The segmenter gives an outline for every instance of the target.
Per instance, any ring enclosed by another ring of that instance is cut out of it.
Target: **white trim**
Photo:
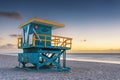
[[[30,25],[28,25],[27,30],[27,32],[25,32],[25,43],[27,43],[28,39],[29,29]]]
[[[41,40],[34,28],[33,27],[33,31],[40,41],[41,43]]]

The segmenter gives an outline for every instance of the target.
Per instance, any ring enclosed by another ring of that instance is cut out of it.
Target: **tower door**
[[[29,35],[28,39],[29,37],[28,41],[29,45],[32,45],[33,43],[33,34],[29,34]]]

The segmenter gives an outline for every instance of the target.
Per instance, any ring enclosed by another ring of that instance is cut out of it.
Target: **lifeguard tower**
[[[51,70],[70,70],[70,68],[66,67],[66,50],[70,50],[71,48],[72,42],[72,38],[63,37],[59,36],[52,35],[52,30],[59,28],[65,27],[64,26],[64,24],[60,24],[58,23],[45,20],[43,20],[36,18],[34,18],[32,19],[24,24],[23,24],[18,28],[22,29],[22,37],[21,35],[18,39],[18,47],[19,49],[23,49],[23,53],[18,53],[19,68],[20,67],[25,68],[29,66],[27,64],[29,63],[33,65],[32,67],[34,67],[38,70],[42,69],[46,67],[45,71],[46,70],[48,69]],[[61,63],[61,57],[63,57],[63,61]],[[21,65],[22,63],[22,67]],[[62,64],[64,65],[61,65]]]

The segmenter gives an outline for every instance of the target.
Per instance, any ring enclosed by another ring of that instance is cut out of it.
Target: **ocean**
[[[95,62],[106,63],[119,64],[120,64],[120,53],[81,53],[83,54],[79,53],[68,53],[67,56],[67,58],[65,59],[69,60],[80,61],[91,62]],[[1,54],[15,56],[17,56],[17,53],[0,53]],[[62,55],[61,58],[62,60]]]
[[[75,53],[77,54],[71,53],[73,54],[68,54],[67,56],[67,60],[71,60],[80,61],[93,62],[107,63],[118,64],[120,64],[120,53],[85,53],[79,54],[81,53]]]

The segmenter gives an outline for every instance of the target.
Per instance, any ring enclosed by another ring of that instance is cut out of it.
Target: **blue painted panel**
[[[24,61],[22,59],[23,54],[22,53],[18,53],[18,61],[20,62]]]
[[[29,63],[33,63],[34,64],[39,63],[39,53],[18,53],[18,61],[20,62]]]
[[[34,30],[38,33],[36,34],[42,34],[51,35],[52,33],[51,29],[52,31],[52,27],[50,26],[48,26],[40,24],[31,23],[31,27],[32,25],[31,29],[32,31],[34,27],[37,26],[39,26],[37,27],[39,28]],[[41,41],[36,41],[36,45],[40,45],[44,46],[44,41],[40,42]],[[44,36],[40,36],[40,39],[44,40],[46,38]],[[51,42],[47,42],[46,45],[47,46],[51,46]],[[51,40],[51,37],[47,37],[47,40]],[[37,38],[37,37],[36,36],[36,38]]]

